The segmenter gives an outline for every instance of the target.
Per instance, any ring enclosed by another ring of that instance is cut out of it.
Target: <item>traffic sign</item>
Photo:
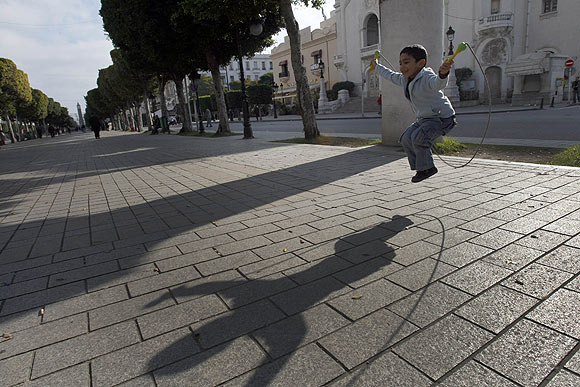
[[[569,59],[565,61],[565,66],[568,67],[572,67],[574,64],[575,63],[573,59]]]

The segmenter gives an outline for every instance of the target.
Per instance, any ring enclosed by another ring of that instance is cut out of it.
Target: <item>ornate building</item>
[[[536,104],[543,98],[548,103],[553,95],[558,103],[568,92],[564,63],[567,58],[576,59],[580,53],[577,36],[576,18],[580,13],[580,0],[444,0],[444,31],[451,25],[455,31],[455,48],[458,42],[465,41],[470,43],[481,62],[491,87],[491,98],[493,102],[511,102],[515,104]],[[390,29],[390,33],[381,37],[381,13],[379,5],[383,3],[382,12],[387,12],[391,10],[386,1],[372,0],[334,0],[337,36],[337,53],[334,59],[340,81],[349,80],[357,85],[357,93],[361,92],[366,71],[375,50],[385,48],[381,39],[408,40],[407,44],[417,43],[409,31],[422,27],[419,20],[400,20],[401,25]],[[461,82],[462,99],[473,99],[475,103],[485,102],[488,98],[482,73],[474,58],[468,51],[456,57],[455,69],[469,69],[472,74]],[[381,87],[375,73],[370,73],[365,90],[366,96],[377,96]],[[437,68],[447,52],[449,44],[442,31],[441,37],[446,48],[445,53],[429,52],[429,66]],[[575,77],[575,68],[571,68],[572,77]]]
[[[334,64],[338,70],[339,81],[350,81],[356,84],[356,93],[360,95],[366,70],[372,59],[375,51],[380,49],[379,0],[336,0],[334,5],[337,24],[337,54],[334,58]],[[371,72],[365,90],[366,96],[378,96],[380,92],[378,77],[375,72]]]
[[[320,77],[323,73],[326,83],[326,88],[331,89],[334,84],[339,80],[337,67],[332,63],[336,55],[337,37],[336,31],[337,25],[336,18],[333,11],[330,17],[320,23],[320,28],[312,31],[310,26],[300,30],[301,42],[302,59],[307,72],[308,82],[312,90],[320,87]],[[296,85],[290,57],[290,45],[288,36],[285,36],[284,42],[273,48],[270,56],[274,65],[274,81],[281,85],[276,94],[276,98],[285,102],[289,102],[295,95]]]
[[[490,83],[492,102],[510,102],[514,105],[538,104],[542,98],[548,104],[553,96],[556,102],[560,102],[567,93],[567,86],[564,62],[569,58],[575,59],[580,53],[577,37],[568,30],[576,24],[577,17],[580,13],[580,2],[573,0],[531,0],[527,1],[509,0],[486,0],[474,1],[446,0],[445,23],[456,30],[456,40],[470,42],[482,64],[486,75]],[[479,93],[479,101],[486,101],[488,97],[485,88],[483,75],[472,56],[468,53],[457,57],[456,68],[470,68],[474,74],[462,83],[462,91],[474,90]]]

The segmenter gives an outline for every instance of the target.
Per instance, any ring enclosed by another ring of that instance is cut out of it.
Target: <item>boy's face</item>
[[[417,75],[426,64],[426,60],[422,59],[418,61],[415,60],[415,58],[406,53],[402,53],[400,56],[400,70],[404,77],[408,79],[413,78]]]

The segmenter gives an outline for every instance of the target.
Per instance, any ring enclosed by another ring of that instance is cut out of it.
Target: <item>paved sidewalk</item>
[[[453,169],[441,164],[439,174],[420,184],[411,184],[407,163],[400,152],[381,146],[358,149],[246,141],[236,137],[213,139],[103,132],[99,141],[87,133],[10,145],[0,150],[0,336],[0,386],[323,386],[580,386],[580,169],[477,160],[467,168]]]

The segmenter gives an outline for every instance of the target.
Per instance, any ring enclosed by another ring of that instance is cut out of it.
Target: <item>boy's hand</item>
[[[452,60],[448,62],[447,60],[443,62],[439,69],[439,74],[442,78],[446,78],[448,75],[454,62],[453,60]]]

